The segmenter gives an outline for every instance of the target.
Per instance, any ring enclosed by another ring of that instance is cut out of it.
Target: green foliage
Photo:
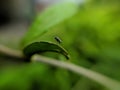
[[[1,73],[0,78],[1,82],[0,83],[0,90],[9,90],[7,89],[12,90],[50,90],[48,89],[55,90],[61,90],[65,89],[66,90],[70,90],[71,83],[70,82],[69,75],[67,71],[60,69],[59,70],[54,67],[50,67],[46,65],[34,63],[30,63],[32,64],[25,64],[20,67],[18,67],[15,69],[13,69],[11,68]]]
[[[70,62],[78,65],[83,66],[92,70],[99,72],[106,75],[111,78],[117,80],[119,83],[120,79],[120,74],[119,70],[120,66],[120,41],[119,43],[120,35],[119,36],[120,29],[120,25],[119,27],[120,21],[120,14],[119,3],[112,3],[115,1],[111,0],[110,0],[111,2],[101,0],[101,2],[97,0],[93,0],[93,1],[86,3],[81,6],[80,10],[78,10],[78,4],[70,3],[65,3],[58,5],[49,8],[38,16],[33,24],[25,36],[22,41],[22,46],[24,49],[24,53],[26,56],[30,56],[34,54],[35,53],[47,51],[53,51],[58,52],[68,57],[68,53],[63,49],[66,48],[70,54],[71,57]],[[54,67],[47,66],[42,64],[35,64],[33,65],[29,64],[31,65],[26,65],[23,68],[11,71],[11,70],[6,72],[8,73],[2,72],[4,73],[0,75],[1,84],[0,82],[0,90],[4,90],[9,87],[9,89],[28,90],[32,88],[35,90],[36,88],[39,90],[72,90],[81,90],[105,90],[104,86],[99,85],[96,83],[72,73],[65,70],[57,69]],[[58,45],[54,38],[57,36],[61,38],[62,42],[62,43]],[[61,55],[56,54],[59,58],[57,59],[63,59]],[[53,55],[55,59],[56,55]],[[119,88],[115,89],[119,90]]]
[[[69,59],[68,52],[58,45],[53,43],[45,42],[37,42],[33,43],[24,48],[24,54],[28,57],[30,57],[34,54],[46,52],[56,52],[62,54],[68,59]]]
[[[28,31],[24,38],[22,42],[23,47],[24,46],[27,45],[32,42],[36,40],[36,39],[40,37],[46,32],[50,31],[50,27],[51,28],[60,23],[61,23],[67,19],[68,19],[74,15],[77,11],[78,9],[78,5],[74,3],[67,3],[69,2],[65,3],[58,4],[49,8],[42,13],[43,14],[38,15],[38,16],[32,26],[30,27],[29,32]]]

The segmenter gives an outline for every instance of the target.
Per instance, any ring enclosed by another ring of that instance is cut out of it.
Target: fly
[[[62,44],[62,41],[57,35],[54,39],[60,44],[61,42]]]

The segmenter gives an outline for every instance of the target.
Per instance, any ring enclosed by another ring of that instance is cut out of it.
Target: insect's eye
[[[55,39],[58,43],[62,43],[62,40],[58,37],[56,35]]]

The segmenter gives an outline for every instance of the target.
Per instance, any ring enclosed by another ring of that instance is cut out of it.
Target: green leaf
[[[68,3],[63,3],[55,5],[50,7],[44,11],[39,15],[38,16],[35,21],[34,21],[32,26],[31,26],[29,30],[26,34],[22,41],[22,45],[23,47],[31,43],[32,42],[33,42],[38,38],[44,34],[46,32],[50,30],[50,28],[54,27],[56,25],[61,23],[67,19],[68,19],[77,13],[78,9],[78,4],[70,2],[66,2]]]
[[[24,48],[24,50],[23,50],[25,55],[28,57],[30,57],[35,54],[37,53],[50,52],[55,52],[59,53],[63,55],[68,59],[69,59],[69,56],[66,50],[58,45],[53,43],[47,42],[35,42],[31,44]]]

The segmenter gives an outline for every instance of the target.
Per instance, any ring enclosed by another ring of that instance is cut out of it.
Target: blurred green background
[[[48,32],[43,38],[40,38],[46,40],[54,34],[60,37],[62,41],[61,45],[66,49],[67,49],[70,55],[70,62],[71,62],[89,69],[100,73],[118,81],[120,81],[120,70],[119,72],[120,66],[120,1],[118,0],[84,0],[79,6],[79,10],[77,14],[60,24],[59,24],[50,30],[53,30],[52,34]],[[106,90],[106,88],[82,76],[78,76],[78,75],[63,69],[56,68],[48,65],[37,63],[24,63],[17,60],[16,59],[7,57],[2,54],[0,54],[0,90]],[[28,24],[26,24],[30,22],[24,20],[19,23],[19,19],[17,24],[16,25],[15,21],[11,24],[3,26],[0,27],[0,44],[2,44],[15,49],[19,49],[20,40],[24,35],[26,31],[27,33]],[[63,59],[62,55],[54,54],[47,53],[42,55],[51,56],[57,59]]]

